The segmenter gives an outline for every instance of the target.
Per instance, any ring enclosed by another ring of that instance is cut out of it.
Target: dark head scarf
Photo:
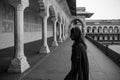
[[[77,25],[75,28],[74,26],[71,30],[71,35],[73,35],[74,36],[73,41],[74,39],[75,43],[82,43],[85,47],[86,49],[87,47],[84,41],[83,35],[79,27]]]

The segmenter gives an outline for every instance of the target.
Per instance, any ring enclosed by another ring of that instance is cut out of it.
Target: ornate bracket
[[[52,22],[53,21],[57,21],[58,19],[55,17],[51,17]]]
[[[46,9],[44,2],[45,4],[44,0],[38,0],[39,6],[39,11],[40,9],[39,13],[40,11],[40,16],[43,17],[48,16],[47,9],[47,7]]]
[[[29,6],[29,0],[9,0],[9,3],[14,7],[19,10],[23,10],[27,7]]]
[[[45,11],[45,7],[44,0],[38,0],[40,12],[44,12]]]

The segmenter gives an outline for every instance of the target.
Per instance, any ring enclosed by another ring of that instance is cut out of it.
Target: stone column
[[[67,39],[68,31],[66,29],[66,25],[65,23],[64,30],[64,39],[66,40]]]
[[[85,19],[83,23],[84,23],[83,33],[84,31],[83,35],[85,36],[87,32],[86,29],[87,31],[86,26],[86,21]]]
[[[57,39],[56,30],[56,26],[57,20],[54,16],[52,19],[54,25],[53,26],[53,41],[52,46],[58,46]]]
[[[60,34],[62,34],[61,30],[62,31],[61,29],[62,25],[59,21],[59,37],[58,42],[62,43],[63,42],[62,39],[62,35]]]
[[[40,53],[49,53],[50,52],[47,42],[47,23],[48,15],[47,14],[49,13],[45,12],[40,12],[40,15],[42,19],[42,44],[43,42],[41,49],[40,48]]]
[[[84,36],[86,35],[86,21],[84,15],[82,18],[83,26],[85,27],[82,27],[82,31]]]
[[[14,25],[14,46],[15,44],[14,48],[15,52],[14,50],[15,54],[15,57],[12,59],[11,64],[8,69],[9,72],[17,72],[21,73],[28,69],[30,67],[27,61],[27,59],[24,54],[24,19],[23,15],[24,17],[24,12],[25,8],[29,6],[29,4],[28,0],[23,0],[25,1],[21,0],[23,1],[19,0],[10,0],[11,5],[15,7],[15,11],[14,22],[15,20]]]
[[[63,34],[62,37],[64,41],[65,39],[65,32],[64,28],[65,29],[65,25],[63,24],[62,28],[63,27],[62,29],[64,30],[62,30]]]

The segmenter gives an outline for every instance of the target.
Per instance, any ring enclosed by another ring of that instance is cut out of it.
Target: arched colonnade
[[[15,53],[14,57],[11,61],[11,63],[8,69],[9,72],[19,72],[21,73],[28,69],[30,66],[28,60],[27,62],[27,57],[25,56],[24,49],[24,43],[27,42],[33,41],[35,40],[42,39],[42,45],[39,51],[39,53],[50,53],[50,51],[47,39],[50,37],[53,37],[52,42],[50,45],[52,46],[56,46],[60,45],[57,43],[62,43],[67,37],[66,38],[67,32],[66,27],[68,22],[67,17],[64,12],[63,12],[61,8],[60,8],[55,5],[52,5],[55,3],[49,3],[49,1],[45,0],[8,0],[10,1],[5,0],[1,0],[2,7],[4,7],[3,3],[4,4],[10,7],[10,10],[13,12],[9,15],[12,16],[11,22],[13,27],[11,31],[12,32],[15,34],[11,37],[13,37],[14,49],[14,53]],[[9,14],[8,12],[7,16]],[[28,33],[31,32],[30,34]],[[57,9],[58,8],[60,9]],[[9,12],[9,9],[8,10]]]
[[[87,30],[87,35],[94,39],[94,40],[103,41],[119,41],[120,39],[120,29],[119,25],[112,25],[108,26],[97,26],[99,27],[94,26],[90,27],[92,26],[87,26],[86,32]]]

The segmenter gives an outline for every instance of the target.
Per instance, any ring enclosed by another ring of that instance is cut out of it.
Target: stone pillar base
[[[62,40],[62,39],[59,38],[58,41],[60,43],[64,42]]]
[[[65,41],[65,36],[63,36],[63,41]]]
[[[30,67],[27,61],[25,55],[24,57],[18,58],[14,58],[11,62],[11,64],[8,69],[8,72],[11,72],[22,73]]]
[[[52,46],[58,46],[58,45],[57,41],[53,41]]]
[[[49,53],[50,51],[48,46],[45,46],[43,45],[40,50],[40,53]]]

